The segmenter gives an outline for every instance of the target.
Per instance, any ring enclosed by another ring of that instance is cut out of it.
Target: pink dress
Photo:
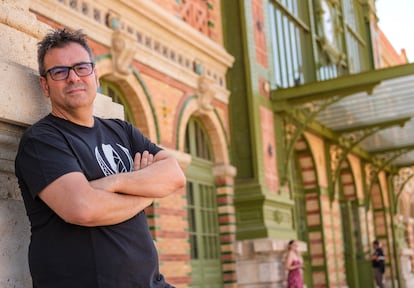
[[[303,284],[301,268],[295,268],[297,269],[289,270],[287,280],[287,287],[290,288],[303,288]],[[292,265],[297,265],[302,263],[298,260],[293,260],[292,263]]]

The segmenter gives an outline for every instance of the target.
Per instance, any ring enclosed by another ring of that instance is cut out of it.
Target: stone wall
[[[29,225],[21,198],[16,179],[14,175],[14,160],[20,135],[24,128],[8,123],[0,122],[0,221],[0,287],[6,288],[11,287],[30,287],[31,283],[27,261],[27,254],[29,239]],[[0,109],[4,109],[2,105]]]
[[[31,280],[28,266],[27,255],[30,236],[30,229],[17,181],[14,175],[14,161],[20,137],[24,129],[48,113],[50,106],[48,101],[42,94],[39,86],[36,55],[37,43],[41,37],[50,28],[37,21],[35,16],[30,13],[28,7],[30,1],[2,1],[0,12],[0,62],[1,67],[0,72],[0,116],[0,236],[0,287],[4,288],[15,287],[22,288],[31,287]],[[95,105],[95,114],[99,116],[123,118],[123,111],[121,106],[112,102],[107,96],[98,95]]]
[[[288,240],[279,240],[265,238],[261,239],[247,240],[237,242],[237,265],[238,287],[243,288],[270,288],[285,287],[287,274],[284,268],[284,258],[287,252]],[[306,244],[298,240],[299,250],[302,254],[306,249]]]

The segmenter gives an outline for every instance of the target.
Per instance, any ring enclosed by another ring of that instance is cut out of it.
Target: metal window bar
[[[302,69],[301,44],[300,40],[301,32],[304,33],[310,29],[299,17],[298,3],[295,1],[290,1],[286,4],[284,0],[283,3],[277,2],[270,3],[270,15],[272,36],[273,56],[273,60],[274,80],[276,85],[280,87],[289,87],[297,85],[302,77]]]

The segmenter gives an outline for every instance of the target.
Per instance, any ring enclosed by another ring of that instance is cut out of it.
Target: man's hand
[[[134,157],[134,164],[133,171],[125,173],[120,173],[101,178],[90,182],[91,186],[97,189],[124,194],[133,195],[151,198],[163,198],[180,189],[185,186],[185,177],[183,172],[175,158],[169,153],[164,150],[160,150],[156,155],[151,155],[147,150],[142,153],[137,153]]]
[[[134,166],[133,170],[136,171],[147,167],[151,165],[154,161],[154,155],[145,150],[142,154],[142,156],[139,152],[135,154],[134,161]]]

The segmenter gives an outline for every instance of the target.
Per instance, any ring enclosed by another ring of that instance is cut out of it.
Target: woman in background
[[[302,273],[301,269],[303,268],[302,259],[300,255],[297,250],[298,246],[297,242],[295,240],[291,240],[288,244],[288,251],[286,256],[285,267],[285,268],[288,272],[287,283],[287,287],[290,288],[303,288],[303,284]]]

